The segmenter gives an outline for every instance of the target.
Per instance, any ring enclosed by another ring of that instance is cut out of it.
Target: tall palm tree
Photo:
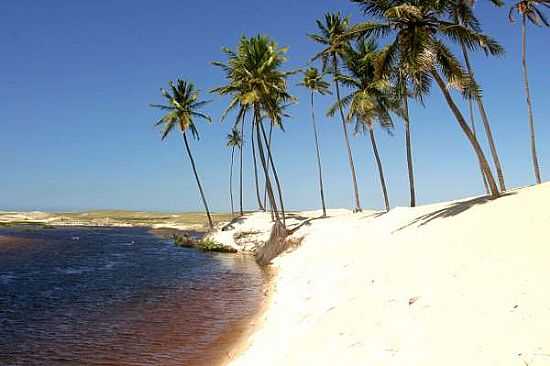
[[[195,178],[206,213],[210,229],[213,229],[213,223],[203,188],[202,187],[187,137],[187,133],[190,131],[193,138],[199,140],[199,135],[197,127],[194,119],[199,118],[211,122],[210,116],[198,110],[209,102],[199,100],[199,92],[195,87],[193,83],[178,79],[175,85],[171,80],[169,83],[170,91],[161,88],[161,93],[167,100],[167,104],[163,105],[154,104],[150,106],[166,111],[166,114],[155,124],[162,127],[162,132],[161,139],[164,140],[175,128],[179,128],[182,134],[188,156],[190,160]]]
[[[536,142],[533,112],[528,76],[528,70],[526,58],[526,43],[527,21],[538,26],[544,25],[548,27],[550,25],[544,14],[538,7],[539,6],[550,8],[550,0],[523,0],[514,4],[511,8],[509,14],[509,18],[512,23],[514,20],[514,13],[517,13],[521,15],[522,23],[522,64],[523,68],[524,84],[528,109],[528,117],[530,134],[531,152],[535,177],[538,185],[542,182],[536,148]]]
[[[316,21],[319,33],[308,35],[311,39],[325,47],[321,52],[314,56],[312,60],[320,59],[323,66],[323,72],[328,70],[332,73],[336,91],[337,104],[341,106],[341,101],[340,88],[338,79],[339,71],[338,63],[343,51],[348,42],[341,38],[349,30],[349,17],[344,17],[339,13],[327,13],[324,17],[324,22],[320,20]],[[354,212],[361,212],[361,208],[359,192],[353,158],[346,121],[344,114],[343,109],[339,107],[339,109],[347,152],[352,178],[354,194]]]
[[[483,50],[492,55],[502,54],[503,50],[496,41],[485,35],[458,24],[441,19],[447,14],[447,2],[438,0],[419,0],[412,3],[407,2],[380,0],[355,0],[362,3],[365,12],[382,19],[382,22],[369,22],[356,25],[347,35],[359,37],[368,34],[383,36],[396,35],[384,54],[382,64],[393,64],[397,58],[400,66],[410,77],[415,88],[425,93],[429,91],[432,79],[436,81],[451,111],[472,147],[487,179],[491,195],[494,199],[500,195],[497,185],[483,150],[450,93],[449,87],[453,87],[462,93],[466,98],[474,98],[480,94],[479,87],[461,65],[444,41],[451,40],[463,40],[465,45],[471,50]]]
[[[476,0],[452,0],[450,3],[450,13],[454,22],[477,32],[481,32],[480,24],[478,20],[475,16],[472,8]],[[506,188],[503,171],[498,154],[491,127],[481,95],[477,95],[475,98],[481,117],[497,175],[500,190],[505,192]],[[468,49],[465,44],[464,40],[460,39],[459,41],[467,71],[474,80],[473,69],[470,62]],[[491,0],[491,3],[496,6],[503,6],[502,0]],[[469,109],[472,109],[472,100],[468,99]],[[482,179],[486,182],[486,176]],[[471,119],[473,118],[473,114],[471,114]]]
[[[230,182],[229,187],[231,207],[232,215],[234,215],[233,190],[233,185],[232,187],[233,180],[233,176],[234,154],[236,148],[241,149],[242,145],[242,141],[240,132],[237,128],[233,128],[230,134],[228,134],[226,138],[227,142],[226,145],[231,148],[230,176],[229,180]]]
[[[230,107],[240,105],[252,110],[256,136],[256,142],[266,184],[268,198],[276,220],[282,219],[284,225],[285,219],[283,198],[281,184],[272,157],[271,149],[267,142],[267,138],[263,124],[264,116],[267,116],[274,124],[280,117],[280,103],[284,103],[292,99],[287,90],[286,78],[290,73],[281,71],[281,66],[286,60],[286,49],[278,47],[275,42],[262,34],[251,38],[242,37],[236,52],[226,49],[225,51],[229,56],[228,64],[215,63],[224,68],[228,76],[229,85],[213,90],[221,94],[230,94],[234,96]],[[269,163],[276,183],[278,195],[278,202],[276,199],[270,174],[268,168]]]
[[[299,85],[303,86],[310,90],[310,96],[312,119],[312,123],[316,155],[319,184],[323,216],[323,217],[327,217],[325,198],[324,193],[322,169],[317,127],[315,117],[314,94],[318,93],[322,95],[330,94],[329,87],[329,83],[324,80],[323,77],[316,68],[310,67],[305,71],[303,81]]]
[[[386,77],[392,77],[395,81],[396,91],[401,99],[401,112],[400,116],[404,123],[405,135],[405,145],[410,197],[410,207],[416,207],[416,191],[412,145],[411,126],[411,122],[409,110],[409,99],[414,98],[418,100],[422,103],[422,100],[427,91],[420,85],[413,75],[410,74],[411,70],[405,69],[405,55],[400,55],[400,49],[393,44],[383,50],[393,57],[388,59],[395,64],[386,66],[380,70],[384,72]],[[361,0],[350,0],[364,7],[364,12],[376,16],[383,17],[384,13],[383,8],[390,8],[389,3],[377,7],[369,2]],[[352,32],[343,37],[348,39],[350,35],[356,36],[357,27],[353,27]],[[393,1],[392,4],[396,5],[400,1]]]
[[[248,91],[248,86],[240,80],[235,78],[239,71],[236,68],[242,68],[244,55],[242,46],[236,52],[228,48],[223,48],[222,52],[229,58],[227,63],[216,61],[212,62],[213,65],[221,68],[225,73],[228,84],[213,89],[209,91],[223,96],[230,95],[231,99],[228,106],[222,115],[222,121],[231,110],[238,109],[237,117],[235,122],[235,126],[240,126],[241,138],[244,142],[245,124],[247,111],[251,110],[251,105],[245,101],[245,96]],[[259,210],[264,211],[260,196],[257,169],[256,154],[254,142],[254,124],[252,121],[251,125],[252,153],[254,165],[254,172],[256,192],[256,196]],[[240,210],[242,216],[243,214],[243,153],[244,149],[241,146],[240,153]],[[245,38],[241,38],[241,44]]]
[[[376,69],[377,61],[380,56],[376,43],[369,39],[360,39],[354,47],[348,47],[344,55],[344,63],[348,72],[347,74],[340,74],[338,78],[342,84],[349,88],[353,92],[341,99],[341,107],[348,107],[347,117],[349,121],[355,120],[355,133],[369,133],[374,157],[377,165],[385,206],[386,212],[390,210],[390,206],[387,187],[384,175],[382,163],[376,142],[374,128],[376,123],[386,130],[393,128],[393,124],[390,112],[400,113],[400,95],[397,99],[395,90],[387,78],[377,78],[378,73]],[[330,114],[334,114],[338,106],[333,105],[329,111]]]

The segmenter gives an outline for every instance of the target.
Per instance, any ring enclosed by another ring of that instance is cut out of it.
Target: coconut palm
[[[522,61],[525,91],[528,109],[528,117],[530,134],[531,152],[535,177],[538,185],[542,182],[536,148],[536,140],[532,104],[529,86],[527,61],[526,60],[526,43],[527,21],[538,26],[550,26],[549,22],[542,11],[537,7],[542,6],[550,9],[550,0],[523,0],[514,4],[511,8],[509,14],[509,19],[512,23],[514,20],[514,14],[517,13],[521,15],[522,25]]]
[[[447,14],[448,3],[440,0],[419,0],[411,3],[398,1],[376,0],[353,0],[362,4],[365,13],[381,18],[382,22],[370,22],[359,24],[349,31],[346,36],[360,37],[370,33],[376,36],[388,36],[394,34],[394,38],[384,54],[382,65],[399,63],[399,68],[404,70],[416,91],[427,93],[433,79],[440,89],[450,109],[473,149],[486,177],[492,198],[496,198],[500,194],[484,152],[449,91],[449,86],[457,89],[465,98],[476,98],[481,92],[476,83],[465,70],[445,42],[462,40],[469,51],[482,50],[492,55],[502,54],[503,50],[495,40],[479,32],[443,19]]]
[[[409,99],[414,98],[422,103],[423,97],[427,92],[413,75],[409,74],[412,70],[405,68],[404,55],[400,55],[400,51],[394,42],[384,49],[384,53],[387,53],[391,58],[385,58],[391,62],[379,70],[384,72],[386,77],[392,78],[396,87],[396,91],[401,98],[402,112],[400,116],[403,121],[405,133],[405,145],[410,197],[410,207],[416,207],[416,192],[412,146],[411,121],[409,110]],[[350,0],[359,4],[364,7],[365,13],[370,13],[376,16],[382,17],[384,13],[383,9],[389,8],[389,4],[378,7],[365,1],[357,0]],[[352,34],[356,36],[355,32],[357,27],[354,27]],[[394,0],[393,5],[399,2]],[[349,33],[345,37],[349,37]]]
[[[357,42],[356,47],[348,47],[344,53],[344,63],[348,72],[337,76],[341,83],[353,91],[341,100],[341,106],[333,105],[328,113],[333,115],[338,107],[348,107],[347,119],[351,122],[355,119],[355,133],[369,133],[374,157],[377,165],[386,211],[390,211],[390,206],[387,188],[384,176],[382,163],[376,142],[374,129],[376,124],[387,130],[394,128],[390,112],[393,111],[399,113],[400,104],[394,88],[386,78],[377,78],[376,62],[380,56],[376,43],[369,39],[362,39]]]
[[[349,139],[345,116],[342,108],[340,108],[341,102],[340,88],[338,79],[339,71],[338,63],[343,51],[347,45],[347,41],[343,40],[342,37],[349,29],[349,17],[344,17],[339,13],[327,13],[324,17],[324,22],[320,20],[316,21],[319,33],[308,35],[311,39],[325,47],[321,52],[314,56],[312,60],[320,59],[323,67],[323,71],[329,71],[332,73],[336,91],[336,97],[340,115],[351,173],[354,193],[354,212],[360,212],[361,208],[358,185],[350,142]]]
[[[255,138],[267,188],[267,195],[276,220],[283,219],[283,226],[285,219],[283,198],[281,184],[272,157],[272,153],[265,132],[263,121],[265,115],[275,124],[280,117],[280,103],[284,103],[292,99],[287,90],[286,78],[290,73],[281,71],[281,66],[286,60],[286,49],[278,47],[275,42],[265,36],[260,35],[250,38],[242,37],[236,52],[225,49],[230,58],[227,65],[219,63],[226,71],[230,84],[224,87],[224,90],[214,90],[220,93],[235,95],[230,107],[240,105],[251,109],[253,114],[253,122],[256,134]],[[279,198],[277,202],[268,168],[269,163],[274,176]],[[278,214],[280,206],[282,215]]]
[[[452,0],[450,3],[450,13],[454,22],[464,26],[477,32],[481,32],[480,24],[478,20],[475,16],[472,8],[475,2],[474,0]],[[505,192],[506,188],[503,171],[498,154],[491,127],[481,95],[477,95],[475,98],[481,117],[497,175],[500,190]],[[461,38],[459,41],[467,71],[474,80],[473,69],[470,62],[468,49]],[[496,6],[502,6],[503,2],[500,0],[490,0]],[[468,99],[469,110],[472,110],[472,100]],[[473,113],[470,113],[470,120],[473,127]],[[486,178],[483,173],[483,182],[486,182]],[[476,128],[472,127],[474,134]]]
[[[231,148],[230,176],[229,180],[230,182],[229,186],[232,215],[234,215],[233,193],[233,189],[232,185],[233,181],[233,176],[234,154],[236,148],[241,149],[242,145],[241,135],[239,130],[237,128],[233,128],[230,134],[228,134],[226,138],[227,142],[226,145]]]
[[[194,159],[189,144],[187,134],[190,130],[193,139],[199,140],[199,133],[194,119],[203,119],[211,123],[211,118],[199,109],[209,102],[199,100],[199,92],[195,87],[193,83],[183,80],[178,79],[175,85],[171,80],[169,83],[170,91],[161,88],[161,93],[167,100],[167,105],[161,105],[153,104],[152,107],[159,108],[167,113],[155,125],[162,127],[161,139],[163,140],[175,129],[179,129],[182,134],[188,156],[190,160],[193,171],[200,194],[207,216],[210,229],[213,229],[213,222],[210,213],[205,195],[199,177]]]
[[[323,184],[323,178],[319,144],[317,128],[315,118],[314,96],[316,92],[322,95],[330,94],[329,87],[329,83],[324,80],[323,77],[316,68],[310,67],[305,71],[303,81],[299,85],[303,86],[310,90],[310,96],[312,119],[312,123],[314,138],[317,163],[319,184],[323,216],[324,217],[327,215],[326,208]]]
[[[213,65],[221,68],[225,73],[228,84],[211,90],[212,93],[216,93],[223,96],[230,95],[231,99],[228,106],[222,115],[222,121],[231,110],[238,109],[237,117],[235,123],[236,127],[240,125],[241,138],[244,142],[245,124],[247,111],[251,109],[251,105],[245,102],[244,97],[247,92],[247,85],[240,80],[236,79],[238,72],[237,68],[242,68],[243,49],[241,48],[236,52],[228,48],[223,48],[222,52],[227,56],[228,60],[227,64],[219,61],[212,62]],[[251,123],[252,152],[254,165],[254,172],[257,202],[259,210],[264,211],[260,198],[256,159],[256,154],[254,142],[254,123]],[[243,216],[243,148],[241,145],[240,154],[240,212]]]

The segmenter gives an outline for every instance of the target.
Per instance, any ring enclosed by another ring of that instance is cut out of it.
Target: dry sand
[[[355,214],[345,210],[331,211],[331,218],[312,222],[295,233],[305,237],[299,248],[276,259],[273,264],[277,272],[270,306],[258,321],[260,325],[248,340],[244,352],[231,362],[231,366],[284,365],[406,365],[439,366],[443,365],[540,366],[550,364],[550,183],[522,189],[496,200],[470,199],[412,208],[396,208],[383,215],[372,211]],[[267,216],[255,213],[246,222],[247,229],[262,228]],[[230,241],[231,234],[225,233],[226,241]]]

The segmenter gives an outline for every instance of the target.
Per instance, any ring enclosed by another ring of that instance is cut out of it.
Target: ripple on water
[[[24,234],[27,239],[42,239],[48,246],[26,245],[8,256],[0,256],[0,286],[0,364],[14,365],[101,364],[132,365],[211,365],[224,353],[231,338],[230,334],[255,313],[262,294],[264,275],[250,258],[209,254],[176,247],[139,229],[119,229],[69,230],[59,229]],[[77,235],[80,240],[70,240]]]

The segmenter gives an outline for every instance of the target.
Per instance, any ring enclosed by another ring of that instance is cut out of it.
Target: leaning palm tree
[[[199,135],[197,127],[194,119],[199,118],[211,122],[210,116],[198,110],[209,102],[199,100],[199,91],[194,87],[193,83],[178,79],[175,85],[171,80],[169,83],[170,91],[161,88],[161,93],[167,100],[167,105],[161,105],[154,104],[150,106],[166,111],[166,114],[155,124],[162,127],[162,132],[161,139],[163,140],[175,129],[179,129],[182,134],[188,156],[190,160],[195,178],[206,213],[210,229],[213,229],[213,223],[205,196],[199,177],[187,137],[187,133],[190,131],[193,138],[199,140]]]
[[[322,95],[330,94],[329,85],[323,78],[323,76],[316,68],[312,67],[305,70],[303,81],[299,85],[303,86],[310,90],[311,99],[310,97],[312,117],[312,123],[314,138],[317,163],[319,184],[323,216],[323,218],[327,216],[324,192],[321,160],[317,128],[315,117],[314,96],[316,92]]]
[[[333,115],[338,107],[348,107],[347,119],[351,121],[355,120],[355,133],[369,133],[374,157],[377,165],[385,206],[386,213],[390,210],[389,197],[381,160],[375,137],[374,129],[376,124],[388,131],[393,128],[393,124],[390,112],[400,113],[400,99],[396,95],[396,91],[387,78],[378,78],[376,67],[380,54],[374,41],[367,39],[360,39],[355,47],[348,47],[344,55],[344,63],[348,72],[338,77],[342,84],[350,89],[352,93],[341,99],[341,106],[333,105],[328,112]]]
[[[477,84],[465,70],[445,42],[449,40],[453,41],[462,40],[469,50],[482,50],[494,56],[503,53],[502,47],[492,38],[463,26],[441,19],[447,15],[447,2],[438,0],[418,0],[413,3],[397,1],[377,0],[355,0],[362,4],[365,12],[381,19],[383,22],[368,22],[357,25],[346,35],[351,36],[362,37],[368,34],[379,36],[387,36],[394,34],[394,38],[384,54],[382,65],[394,65],[395,61],[399,60],[399,68],[405,70],[415,88],[426,94],[429,91],[432,79],[438,85],[450,109],[473,149],[487,179],[491,195],[494,199],[500,195],[496,182],[483,150],[450,93],[449,86],[457,89],[465,98],[476,98],[481,92]]]
[[[512,23],[514,20],[514,13],[518,13],[521,15],[522,23],[522,61],[525,91],[528,109],[528,117],[530,134],[531,152],[535,177],[538,185],[542,182],[536,148],[536,140],[532,104],[529,86],[527,61],[526,60],[526,39],[527,21],[528,21],[538,26],[544,25],[548,27],[550,24],[543,13],[538,7],[539,5],[550,8],[550,0],[522,0],[513,5],[509,13],[509,19]]]
[[[453,21],[458,24],[468,28],[476,32],[481,32],[480,24],[473,11],[474,0],[451,0],[449,11]],[[500,190],[505,192],[506,188],[503,171],[498,154],[491,127],[487,113],[481,95],[477,95],[475,98],[481,117],[497,175]],[[463,39],[459,39],[459,43],[463,54],[466,69],[472,78],[474,78],[473,69],[471,65],[468,50]],[[491,0],[491,3],[496,6],[503,6],[502,0]],[[470,112],[473,108],[471,99],[468,99],[468,105]],[[469,113],[472,126],[474,122],[474,118],[473,113]],[[486,178],[482,172],[484,182],[486,182]]]
[[[236,148],[241,149],[242,147],[242,142],[240,132],[237,128],[233,128],[230,134],[228,134],[226,138],[227,142],[226,145],[231,148],[231,155],[230,172],[229,185],[230,199],[232,215],[234,215],[233,189],[233,176],[234,154]]]
[[[314,56],[312,60],[320,59],[323,67],[323,71],[330,70],[332,74],[335,86],[337,103],[340,107],[341,103],[340,87],[338,79],[339,71],[338,63],[343,51],[348,43],[341,38],[349,30],[349,17],[344,17],[339,13],[327,13],[324,17],[324,22],[320,20],[316,21],[319,30],[319,34],[310,34],[309,37],[314,41],[321,44],[325,48],[320,52]],[[361,207],[357,180],[351,147],[348,134],[346,119],[342,108],[339,108],[345,142],[352,178],[354,194],[354,212],[361,212]]]

